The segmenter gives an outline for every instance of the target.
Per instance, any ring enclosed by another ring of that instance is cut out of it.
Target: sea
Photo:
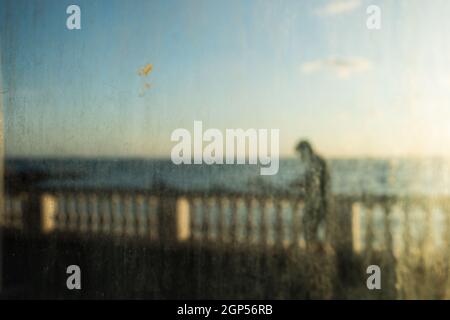
[[[256,190],[266,187],[282,191],[291,191],[295,183],[301,181],[304,173],[304,165],[298,158],[280,159],[278,174],[271,176],[262,176],[258,165],[175,165],[168,159],[82,158],[7,158],[5,162],[5,171],[24,174],[37,172],[49,177],[38,184],[43,187],[61,187],[123,189],[150,189],[157,184],[163,184],[168,187],[180,190],[203,191],[214,189],[244,192]],[[336,195],[359,195],[363,194],[382,195],[430,195],[437,196],[450,194],[450,159],[438,158],[417,159],[407,158],[398,158],[394,159],[328,159],[327,163],[330,174],[331,191]]]

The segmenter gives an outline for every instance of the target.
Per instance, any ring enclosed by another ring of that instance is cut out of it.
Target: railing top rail
[[[303,200],[308,196],[301,192],[269,188],[264,188],[260,190],[233,190],[222,188],[212,188],[208,190],[189,190],[171,187],[164,185],[157,185],[149,188],[117,187],[103,188],[84,186],[79,186],[37,187],[32,190],[24,191],[30,193],[77,194],[95,194],[99,196],[120,195],[132,195],[176,197],[184,196],[190,198],[220,197],[227,198],[246,198],[283,199],[295,201]],[[419,194],[399,195],[377,194],[356,194],[352,195],[340,194],[334,194],[330,197],[337,202],[343,202],[352,203],[359,202],[369,206],[383,204],[383,206],[388,206],[396,204],[401,204],[407,206],[421,206],[425,208],[432,206],[440,206],[446,209],[450,210],[450,195],[431,195]]]
[[[42,193],[94,193],[99,195],[120,194],[136,194],[162,196],[210,197],[263,198],[283,198],[295,200],[302,200],[307,196],[303,193],[293,191],[273,189],[251,190],[233,190],[221,188],[214,188],[207,190],[188,190],[164,186],[158,186],[151,188],[132,188],[134,187],[118,188],[114,187],[108,188],[68,186],[66,187],[43,187],[33,190]],[[450,195],[427,195],[421,194],[399,195],[375,194],[357,194],[353,195],[333,194],[332,198],[339,201],[360,202],[369,205],[382,203],[386,204],[403,203],[413,205],[422,205],[437,204],[446,206],[450,206]]]
[[[123,194],[136,194],[152,196],[176,196],[199,197],[227,197],[246,198],[250,197],[255,198],[275,198],[298,199],[303,199],[304,195],[300,193],[289,192],[282,190],[252,190],[244,191],[215,188],[208,190],[186,190],[178,188],[167,187],[139,188],[109,188],[81,187],[72,186],[68,187],[43,187],[35,189],[34,192],[45,193],[53,193],[57,194],[72,193],[78,193],[85,194],[94,193],[98,195]]]

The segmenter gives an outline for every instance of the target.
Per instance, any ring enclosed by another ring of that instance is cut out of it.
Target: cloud
[[[315,60],[304,63],[301,67],[302,73],[306,74],[310,74],[323,71],[327,72],[331,72],[338,77],[343,79],[348,78],[354,74],[364,72],[369,70],[372,68],[372,64],[370,60],[364,58],[358,57],[351,58],[330,58]]]
[[[316,11],[317,15],[322,16],[333,16],[348,13],[358,8],[361,4],[361,0],[330,0],[329,3],[320,8]]]

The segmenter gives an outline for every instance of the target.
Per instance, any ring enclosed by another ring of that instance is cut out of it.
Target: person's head
[[[296,148],[296,151],[299,153],[302,160],[307,161],[311,159],[314,153],[311,145],[308,141],[304,140],[303,140],[299,142]]]

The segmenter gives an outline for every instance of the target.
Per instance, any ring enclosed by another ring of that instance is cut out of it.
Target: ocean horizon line
[[[88,156],[80,155],[59,156],[49,155],[29,156],[21,155],[4,155],[4,161],[25,160],[62,160],[60,161],[69,160],[116,160],[139,161],[147,160],[164,161],[171,161],[170,156],[141,156],[131,155],[133,156],[117,155]],[[322,156],[327,160],[365,160],[363,161],[372,160],[378,161],[389,160],[445,160],[450,161],[450,156],[446,156],[432,155],[428,156],[422,155],[382,156],[370,156],[362,155],[360,156]],[[300,160],[300,158],[296,156],[279,156],[280,160]],[[245,160],[249,159],[247,156]]]

